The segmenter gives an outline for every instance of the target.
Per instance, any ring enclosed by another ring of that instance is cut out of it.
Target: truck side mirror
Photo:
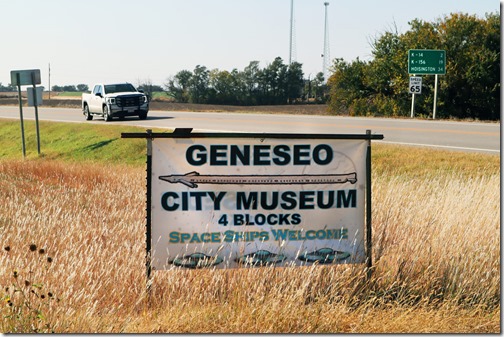
[[[99,92],[94,95],[97,96],[102,97],[102,94]]]

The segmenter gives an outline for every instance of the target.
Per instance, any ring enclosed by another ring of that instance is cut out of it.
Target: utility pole
[[[50,62],[48,65],[48,83],[49,89],[48,87],[49,95],[48,99],[51,99],[51,89],[50,74]]]
[[[328,77],[328,72],[330,60],[330,56],[329,43],[328,21],[328,17],[327,8],[329,4],[329,2],[324,2],[325,10],[325,18],[324,39],[324,48],[322,56],[323,58],[323,71],[324,79],[327,83]]]

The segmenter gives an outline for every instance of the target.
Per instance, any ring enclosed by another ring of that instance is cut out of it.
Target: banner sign
[[[280,266],[319,263],[364,263],[366,259],[365,248],[365,222],[367,173],[366,158],[369,138],[343,139],[331,137],[326,138],[286,137],[251,137],[246,134],[230,137],[214,135],[212,137],[154,138],[148,140],[151,144],[150,200],[151,236],[151,264],[153,269],[168,269],[174,266],[189,268],[232,268],[242,266],[276,265]]]

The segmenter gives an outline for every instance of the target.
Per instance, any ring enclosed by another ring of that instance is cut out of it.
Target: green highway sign
[[[31,69],[29,70],[12,70],[11,73],[11,85],[15,85],[19,86],[26,85],[32,85],[41,84],[41,80],[40,69]]]
[[[408,55],[408,74],[427,75],[433,75],[438,74],[442,75],[446,74],[446,54],[445,50],[429,50],[426,49],[422,50],[409,50]]]

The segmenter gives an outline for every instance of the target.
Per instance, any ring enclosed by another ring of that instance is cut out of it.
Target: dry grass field
[[[2,332],[44,332],[85,333],[153,332],[310,333],[500,333],[500,164],[497,156],[423,150],[373,144],[373,275],[368,281],[363,265],[315,266],[296,268],[269,268],[189,271],[183,270],[159,271],[153,273],[150,297],[146,292],[145,264],[145,166],[96,163],[75,163],[44,159],[16,160],[0,160],[0,269]]]

